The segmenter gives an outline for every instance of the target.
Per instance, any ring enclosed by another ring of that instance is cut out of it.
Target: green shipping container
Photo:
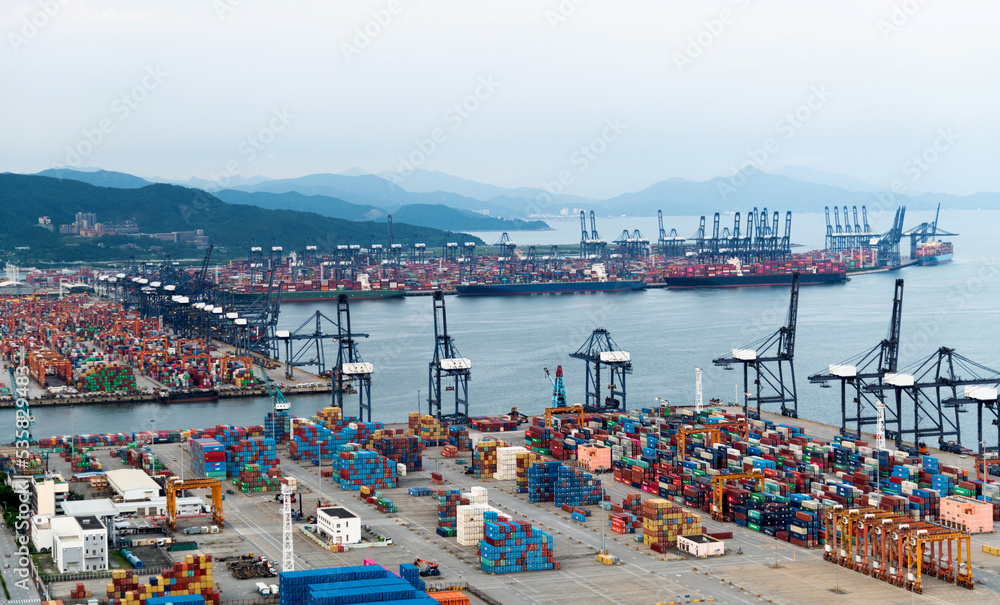
[[[761,528],[759,524],[750,522],[749,524],[748,522],[748,528],[754,531],[760,532]]]

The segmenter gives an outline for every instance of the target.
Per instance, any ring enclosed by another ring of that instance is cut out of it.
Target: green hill
[[[0,229],[0,245],[6,253],[17,247],[30,247],[30,252],[21,252],[21,260],[82,260],[121,259],[159,245],[165,253],[177,254],[170,249],[177,246],[144,236],[122,236],[87,238],[59,234],[59,225],[73,223],[77,212],[95,212],[99,222],[117,222],[132,219],[143,234],[203,230],[217,249],[220,257],[243,256],[251,238],[266,246],[273,238],[287,250],[301,249],[307,239],[312,240],[322,252],[331,250],[338,244],[356,243],[366,245],[373,240],[387,245],[387,230],[384,224],[347,221],[305,212],[263,209],[255,206],[228,204],[203,191],[173,185],[155,184],[136,189],[119,189],[94,186],[77,181],[28,175],[0,174],[0,206],[6,219]],[[472,235],[450,234],[440,230],[398,223],[393,225],[397,243],[422,242],[432,249],[455,239],[482,242]],[[43,216],[50,217],[52,229],[40,228],[38,219]],[[198,256],[193,248],[189,248],[188,256]]]

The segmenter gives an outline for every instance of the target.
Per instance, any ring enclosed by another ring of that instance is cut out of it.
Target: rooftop
[[[144,490],[153,491],[154,495],[158,495],[161,487],[148,475],[144,471],[137,469],[118,469],[109,471],[106,473],[109,483],[114,489],[120,493],[124,493],[133,490]]]
[[[104,529],[104,525],[93,515],[78,517],[76,519],[80,526],[84,531],[91,530],[100,530]]]
[[[328,516],[343,519],[349,519],[358,518],[358,516],[341,507],[327,507],[320,509],[320,512]]]
[[[69,501],[63,502],[63,511],[67,516],[78,517],[94,516],[99,517],[116,516],[119,512],[110,499],[94,499],[92,500]]]

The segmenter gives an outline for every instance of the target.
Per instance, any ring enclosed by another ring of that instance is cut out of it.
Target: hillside
[[[352,222],[311,213],[286,210],[270,210],[253,206],[230,204],[200,190],[171,185],[156,184],[137,189],[121,189],[92,186],[78,181],[28,175],[2,174],[0,178],[0,206],[6,219],[0,230],[0,246],[7,251],[19,246],[30,246],[29,259],[92,260],[96,258],[121,258],[130,254],[119,242],[134,242],[142,250],[159,241],[144,237],[84,238],[58,235],[58,225],[72,223],[77,212],[94,212],[101,222],[135,220],[142,233],[159,233],[202,229],[222,255],[241,256],[252,238],[264,244],[273,238],[287,249],[301,248],[309,238],[324,252],[339,244],[352,243],[387,242],[386,226],[368,222]],[[406,242],[415,239],[435,248],[458,237],[482,243],[478,238],[464,234],[447,234],[440,230],[399,223],[394,225],[396,241]],[[38,226],[39,216],[49,216],[54,230],[49,230]]]

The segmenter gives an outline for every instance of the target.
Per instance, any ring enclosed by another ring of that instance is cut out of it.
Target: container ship
[[[845,264],[831,260],[814,259],[810,257],[805,259],[800,259],[777,262],[753,263],[746,266],[734,258],[723,264],[695,264],[673,265],[668,268],[663,280],[668,289],[746,287],[759,286],[786,286],[791,284],[792,274],[798,272],[800,276],[799,281],[800,285],[827,284],[846,282],[848,278]]]
[[[914,257],[920,265],[933,265],[951,261],[953,256],[953,245],[949,242],[936,241],[932,242],[926,242],[917,244]]]
[[[600,292],[616,292],[641,290],[645,288],[645,283],[637,279],[617,279],[613,276],[608,276],[604,264],[595,264],[589,269],[582,269],[578,274],[565,275],[558,279],[548,279],[530,274],[507,277],[494,277],[495,281],[473,282],[465,282],[454,286],[460,296],[526,295],[535,294],[566,294]]]
[[[374,283],[370,282],[366,274],[360,274],[357,281],[311,280],[299,282],[287,282],[282,285],[282,302],[288,303],[334,301],[341,295],[353,300],[403,298],[406,293],[405,284],[384,280]],[[266,292],[267,285],[257,284],[255,285],[235,285],[231,287],[237,299],[251,299]]]

